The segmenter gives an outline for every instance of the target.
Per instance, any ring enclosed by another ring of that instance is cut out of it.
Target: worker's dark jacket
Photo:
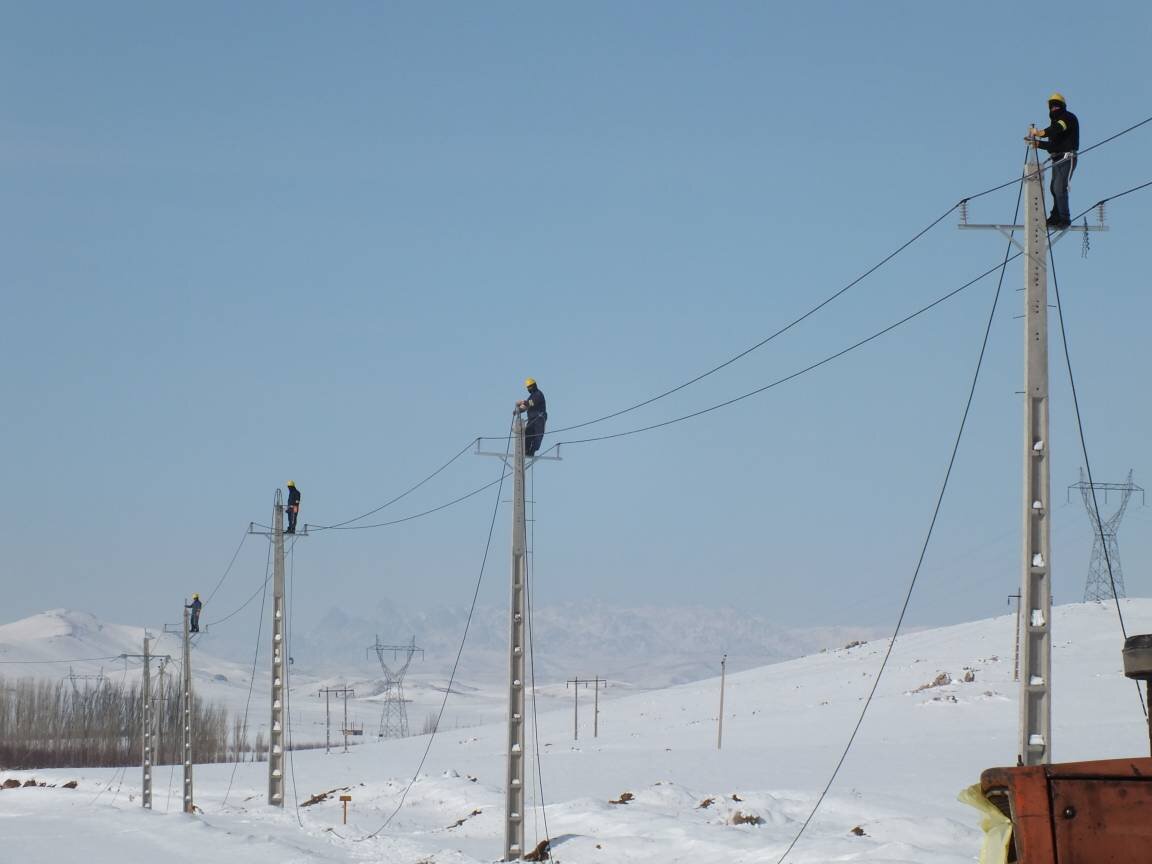
[[[1079,126],[1077,116],[1063,108],[1057,108],[1050,112],[1050,125],[1044,132],[1045,141],[1038,142],[1039,147],[1049,152],[1055,161],[1061,155],[1067,153],[1075,153],[1079,148]]]
[[[199,615],[202,607],[202,601],[199,599],[194,599],[191,604],[186,607],[192,610],[192,615],[195,617]]]
[[[545,396],[538,388],[534,388],[529,391],[529,395],[526,401],[526,418],[528,422],[539,419],[547,419]]]
[[[287,506],[289,507],[298,506],[301,498],[301,494],[295,486],[288,487],[288,493]]]

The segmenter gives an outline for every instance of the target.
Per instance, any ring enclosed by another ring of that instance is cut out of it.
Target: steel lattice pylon
[[[416,647],[414,635],[409,643],[404,645],[383,645],[377,636],[373,646],[369,646],[368,651],[375,653],[384,674],[384,700],[378,737],[395,738],[406,737],[410,734],[403,688],[403,679],[415,654],[419,653],[423,656],[423,649]],[[385,660],[385,652],[392,652],[394,661],[403,656],[403,664],[393,670]]]
[[[1127,508],[1133,492],[1144,494],[1143,488],[1133,483],[1133,471],[1130,470],[1125,483],[1089,483],[1082,468],[1079,481],[1068,488],[1079,490],[1093,528],[1093,544],[1084,595],[1084,602],[1102,601],[1125,597],[1126,593],[1119,553],[1117,536],[1118,528]],[[1120,492],[1120,506],[1111,517],[1102,522],[1097,510],[1099,499],[1093,493],[1103,491],[1106,504],[1109,492]]]

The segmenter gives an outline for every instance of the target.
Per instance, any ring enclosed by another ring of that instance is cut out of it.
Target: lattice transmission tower
[[[1141,494],[1143,503],[1144,489],[1133,483],[1133,470],[1129,472],[1126,483],[1108,483],[1088,482],[1081,467],[1080,481],[1068,488],[1079,490],[1093,528],[1093,544],[1084,595],[1084,602],[1111,600],[1114,596],[1118,599],[1126,596],[1117,538],[1118,528],[1134,491]],[[1104,492],[1104,503],[1108,503],[1109,493],[1118,493],[1120,497],[1119,507],[1111,517],[1103,521],[1097,511],[1099,496],[1094,493]],[[1109,576],[1109,563],[1111,567],[1111,580]],[[1112,588],[1115,584],[1115,596]]]
[[[384,738],[408,737],[409,729],[403,686],[403,679],[415,654],[419,653],[423,657],[423,649],[416,647],[414,635],[408,644],[398,645],[383,645],[377,635],[373,646],[369,646],[367,651],[375,653],[384,674],[384,699],[378,736]],[[402,664],[393,669],[385,659],[385,653],[391,653],[393,664],[403,658]]]

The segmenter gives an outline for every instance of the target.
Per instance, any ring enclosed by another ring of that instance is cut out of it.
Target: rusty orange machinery
[[[981,774],[981,788],[985,797],[1010,818],[1013,824],[1013,842],[1008,851],[1008,861],[1023,864],[1134,864],[1152,861],[1152,758],[1119,759],[988,769]]]

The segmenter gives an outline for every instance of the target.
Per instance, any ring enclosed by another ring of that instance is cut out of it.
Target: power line
[[[300,806],[295,779],[294,754],[294,741],[293,737],[290,705],[292,657],[291,652],[291,642],[293,633],[292,622],[294,607],[294,551],[295,541],[289,549],[289,556],[291,560],[289,588],[286,601],[287,608],[284,653],[289,658],[284,671],[285,685],[284,689],[285,697],[285,712],[286,740],[292,784],[295,812],[299,827],[304,828],[300,812]]]
[[[931,540],[957,456],[977,386],[1003,284],[1005,270],[1011,258],[1012,242],[1010,238],[1000,270],[1000,275],[984,331],[982,342],[966,402],[949,461],[917,563],[884,657],[849,738],[826,784],[809,814],[777,862],[781,864],[785,860],[807,829],[834,782],[853,745],[874,697],[893,650],[899,634]],[[1018,216],[1023,189],[1023,180],[1021,180],[1012,225]]]
[[[626,431],[581,439],[563,441],[554,446],[596,442],[638,434],[689,420],[726,407],[754,396],[801,376],[849,353],[901,326],[950,299],[1000,269],[1023,254],[1018,252],[1009,256],[1006,261],[987,270],[976,277],[897,321],[847,347],[801,369],[748,392],[697,411],[661,422]]]
[[[490,524],[471,603],[458,650],[455,658],[437,717],[436,723],[417,767],[394,810],[376,830],[361,838],[357,838],[355,842],[363,842],[376,836],[388,826],[403,806],[424,765],[439,729],[458,669],[476,607],[491,547],[495,524],[499,509],[502,491],[502,483],[507,475],[506,460],[502,465],[500,478],[496,481],[499,485],[490,520]]]
[[[1095,487],[1078,398],[1078,394],[1072,367],[1061,298],[1056,271],[1054,254],[1049,242],[1049,257],[1062,343],[1066,364],[1079,437],[1097,525],[1100,529],[1100,536],[1114,601],[1122,634],[1126,641],[1128,636],[1122,610],[1117,592],[1113,569],[1106,541]],[[1138,680],[1134,682],[1143,713],[1147,718],[1148,709]],[[1120,194],[1122,195],[1152,185],[1151,181]],[[1041,197],[1044,189],[1041,185]]]
[[[527,607],[527,622],[529,667],[532,692],[533,731],[536,769],[535,788],[539,789],[540,812],[544,827],[544,839],[550,844],[551,836],[548,828],[543,780],[537,704],[537,688],[535,670],[534,631],[534,604],[531,585],[535,575],[535,542],[534,537],[535,521],[535,472],[532,470],[532,534],[531,553],[528,557],[527,573],[524,582]]]
[[[206,603],[210,603],[217,592],[229,574],[247,538],[249,532],[246,530],[228,565],[220,579],[209,595]]]
[[[948,292],[900,319],[844,348],[794,372],[735,397],[678,417],[630,430],[579,439],[570,439],[551,445],[545,453],[562,445],[590,443],[635,435],[683,422],[716,411],[757,395],[815,370],[873,341],[920,316],[973,286],[1021,256],[1022,252],[1009,254],[1007,260],[988,269],[962,285]],[[503,481],[501,477],[443,504],[414,514],[390,521],[365,525],[332,526],[334,530],[356,530],[388,527],[421,518],[451,507],[488,489]],[[1098,206],[1152,186],[1151,180],[1102,199],[1076,216],[1080,218]]]
[[[847,284],[794,320],[759,342],[740,352],[721,363],[685,382],[635,404],[598,418],[554,430],[551,434],[570,431],[620,416],[652,403],[687,387],[717,372],[766,344],[784,333],[839,297],[904,251],[932,229],[963,203],[980,198],[1018,183],[1019,179],[1015,178],[1004,183],[993,186],[963,198],[874,265]],[[325,530],[386,527],[430,514],[484,491],[488,486],[482,487],[467,495],[436,508],[405,518],[371,525],[351,526],[350,524],[382,510],[395,503],[422,486],[450,466],[476,442],[483,439],[477,437],[445,463],[408,489],[376,508],[351,519],[325,526],[309,526],[317,530]],[[1152,122],[1152,116],[1136,123],[1081,151],[1081,155],[1111,142],[1147,124]],[[1120,193],[1098,203],[1113,200],[1152,184],[1151,182]],[[668,424],[656,424],[624,434],[634,434]],[[586,441],[597,440],[618,436],[606,436],[599,439],[585,439]],[[995,267],[976,280],[995,271]],[[499,436],[485,436],[490,438]]]
[[[774,340],[830,304],[896,257],[950,215],[959,205],[959,201],[874,265],[829,296],[765,338],[697,376],[647,399],[625,408],[597,418],[554,430],[552,434],[570,431],[606,421],[646,406],[686,388],[723,369]]]
[[[267,593],[266,589],[268,582],[267,574],[271,567],[272,544],[269,544],[266,559],[266,576],[262,586],[263,594],[260,615],[258,621],[258,628],[249,687],[241,728],[243,738],[237,744],[236,762],[234,763],[222,805],[226,804],[242,754],[239,749],[241,745],[247,743],[249,710],[255,682],[256,671],[262,637],[262,626]]]
[[[397,502],[422,486],[445,470],[470,449],[471,449],[478,439],[471,439],[467,445],[446,462],[434,471],[406,490],[378,507],[356,517],[329,525],[309,525],[309,530],[330,530],[340,528],[375,514]]]
[[[838,298],[903,252],[931,230],[962,204],[1017,184],[1020,179],[1014,179],[963,198],[867,270],[789,323],[755,344],[706,371],[657,395],[601,417],[553,430],[552,434],[570,431],[620,416],[675,393],[721,370],[772,341]],[[1152,121],[1151,116],[1081,151],[1081,155],[1112,141]]]
[[[117,659],[122,659],[124,654],[93,657],[70,658],[56,659],[41,659],[31,660],[9,659],[0,660],[0,663],[6,664],[29,665],[92,662]]]
[[[363,525],[352,525],[330,526],[331,530],[357,530],[387,527],[414,520],[441,511],[464,501],[502,482],[508,473],[506,469],[501,477],[467,493],[443,504],[421,512],[386,522]],[[309,526],[310,531],[313,526]]]

